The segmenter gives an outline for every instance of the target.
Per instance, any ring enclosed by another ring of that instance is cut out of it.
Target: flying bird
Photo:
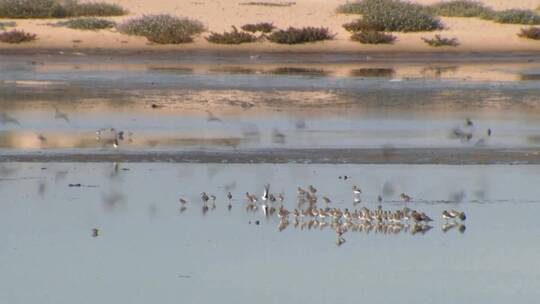
[[[66,121],[66,123],[69,123],[70,121],[66,113],[61,112],[55,105],[54,107],[55,111],[55,115],[54,118],[57,119],[61,119]]]

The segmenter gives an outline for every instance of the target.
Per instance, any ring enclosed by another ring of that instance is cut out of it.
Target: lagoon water
[[[539,62],[537,57],[479,58],[439,62],[401,59],[320,57],[328,62],[317,62],[307,55],[297,55],[299,64],[280,56],[258,59],[171,55],[166,58],[149,57],[64,56],[50,55],[0,57],[0,299],[0,303],[269,303],[472,303],[535,303],[540,285],[540,221],[540,161]],[[296,187],[314,185],[318,190],[320,208],[323,194],[333,199],[329,206],[342,209],[377,208],[377,195],[383,196],[383,209],[415,208],[434,218],[431,229],[420,232],[408,227],[395,234],[381,227],[351,229],[343,235],[345,242],[338,246],[336,233],[327,225],[305,221],[282,223],[276,215],[265,217],[261,211],[246,211],[245,191],[261,196],[265,183],[270,183],[272,192],[285,194],[284,207],[297,208]],[[449,228],[440,213],[447,209],[463,210],[468,219]],[[204,212],[200,197],[202,190],[217,196],[215,207]],[[361,203],[353,204],[352,185],[359,185],[363,191]],[[124,134],[115,150],[113,129]],[[227,210],[226,192],[233,192],[232,210]],[[403,191],[414,198],[407,204],[398,199]],[[178,199],[182,197],[188,201],[183,210]]]
[[[1,249],[0,283],[3,287],[0,297],[2,303],[83,303],[116,302],[205,303],[221,301],[247,303],[305,302],[320,303],[390,302],[451,303],[458,301],[487,301],[491,303],[535,302],[539,283],[540,226],[537,215],[540,211],[539,166],[351,165],[248,165],[143,163],[125,164],[92,163],[8,163],[1,166],[0,188],[2,199],[0,206]],[[292,224],[279,232],[277,216],[267,218],[260,212],[246,212],[242,193],[247,191],[261,195],[264,183],[270,183],[272,191],[285,193],[285,207],[295,208],[296,187],[312,184],[333,200],[332,206],[340,208],[377,207],[376,195],[383,194],[383,208],[393,210],[405,206],[397,197],[403,191],[414,197],[408,206],[425,212],[435,219],[432,229],[422,234],[348,231],[344,236],[347,242],[337,247],[335,232],[328,228],[295,228]],[[440,211],[452,208],[467,212],[466,230],[462,234],[455,228],[443,233]],[[201,190],[217,195],[216,208],[203,214],[199,197]],[[353,207],[351,187],[355,183],[363,188],[362,203]],[[229,189],[235,197],[232,210],[227,211],[225,194]],[[189,200],[185,211],[180,212],[179,197]],[[94,228],[100,230],[97,237],[91,236]],[[350,176],[348,180],[338,179],[344,175]],[[79,182],[82,187],[68,187]]]

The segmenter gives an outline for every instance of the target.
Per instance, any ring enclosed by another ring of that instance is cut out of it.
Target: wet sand
[[[30,163],[4,163],[0,168],[0,190],[3,196],[0,215],[1,240],[3,245],[0,282],[6,291],[0,294],[0,299],[7,303],[92,303],[118,301],[141,303],[215,302],[224,299],[240,303],[274,303],[280,301],[322,303],[333,301],[356,304],[359,292],[364,302],[402,301],[452,303],[474,299],[491,303],[532,302],[536,299],[540,265],[537,258],[539,183],[538,166],[322,165],[126,164],[90,163],[86,164]],[[377,208],[376,195],[383,194],[383,208],[393,210],[405,206],[396,196],[403,191],[414,197],[409,207],[421,210],[434,218],[433,228],[425,233],[366,231],[349,231],[344,236],[347,242],[337,247],[335,233],[328,227],[295,227],[292,223],[280,232],[276,216],[265,218],[261,211],[246,212],[242,195],[246,190],[261,196],[264,183],[271,183],[273,191],[285,193],[285,207],[295,208],[296,185],[314,184],[320,195],[330,195],[336,208]],[[452,207],[467,213],[466,228],[462,234],[456,228],[443,232],[444,220],[440,218],[441,211]],[[199,195],[202,190],[217,195],[216,208],[203,215]],[[361,185],[364,193],[362,203],[354,207],[350,189],[353,184]],[[235,197],[232,210],[226,211],[225,191],[231,191]],[[180,212],[179,196],[187,200],[186,210]],[[67,187],[71,183],[81,183],[83,187]],[[98,229],[98,237],[93,237],[93,228]],[[338,179],[348,174],[349,180]]]

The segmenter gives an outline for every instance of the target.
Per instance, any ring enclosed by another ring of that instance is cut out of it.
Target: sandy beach
[[[186,0],[176,1],[121,0],[108,2],[119,4],[129,10],[129,15],[110,19],[120,21],[144,14],[152,14],[169,13],[174,15],[194,18],[203,22],[207,30],[191,43],[176,45],[161,45],[149,44],[145,38],[122,35],[115,30],[83,31],[50,26],[46,24],[57,20],[49,19],[25,20],[12,20],[17,22],[17,28],[37,34],[39,39],[33,42],[16,45],[0,43],[0,50],[13,49],[73,49],[77,50],[100,49],[104,51],[111,50],[190,50],[241,51],[257,53],[276,52],[300,52],[341,53],[367,52],[371,53],[386,52],[540,52],[540,43],[534,40],[522,39],[516,35],[524,25],[499,24],[475,18],[441,18],[446,28],[445,30],[427,33],[396,33],[397,41],[392,45],[365,45],[349,40],[350,34],[344,30],[342,25],[358,18],[357,15],[336,14],[335,8],[346,1],[341,0],[322,1],[318,0],[297,0],[293,6],[281,7],[255,6],[241,5],[242,1],[236,0],[197,1]],[[280,45],[266,41],[231,46],[208,43],[204,38],[211,32],[221,32],[244,24],[258,22],[271,22],[280,29],[290,26],[322,26],[327,27],[336,34],[335,40],[301,45]],[[484,0],[481,2],[495,9],[507,9],[514,8],[535,9],[540,3],[536,0],[518,0],[514,1]],[[435,34],[459,38],[460,45],[455,48],[448,47],[436,48],[426,45],[420,38],[433,36]],[[414,1],[427,5],[438,1],[434,0]]]

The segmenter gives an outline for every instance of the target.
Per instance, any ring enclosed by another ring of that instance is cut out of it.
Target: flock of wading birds
[[[244,207],[246,211],[256,213],[260,210],[265,217],[269,218],[275,216],[279,217],[278,231],[286,229],[291,223],[295,228],[304,229],[323,229],[329,226],[336,234],[336,244],[340,247],[345,241],[344,234],[349,231],[370,233],[397,234],[403,232],[408,232],[414,235],[418,233],[424,234],[431,229],[430,223],[434,220],[426,214],[406,206],[396,210],[384,210],[381,204],[384,200],[378,195],[379,206],[372,210],[366,207],[355,209],[330,207],[333,200],[326,196],[322,196],[320,200],[317,194],[317,189],[311,185],[305,189],[301,187],[297,187],[297,207],[291,210],[287,209],[284,205],[284,193],[274,194],[270,192],[270,185],[268,184],[263,187],[264,191],[260,199],[257,195],[246,192],[243,198],[245,202]],[[445,232],[456,227],[462,234],[466,229],[463,223],[467,218],[464,212],[452,209],[443,211],[441,216],[445,221],[441,228]],[[203,215],[216,208],[216,196],[202,191],[201,198]],[[354,184],[352,191],[353,205],[357,206],[361,201],[362,190]],[[233,207],[233,194],[228,191],[227,198],[229,212]],[[186,211],[188,203],[186,199],[180,198],[180,212]],[[399,198],[405,203],[411,202],[413,198],[402,192]],[[258,219],[255,224],[259,225]]]

